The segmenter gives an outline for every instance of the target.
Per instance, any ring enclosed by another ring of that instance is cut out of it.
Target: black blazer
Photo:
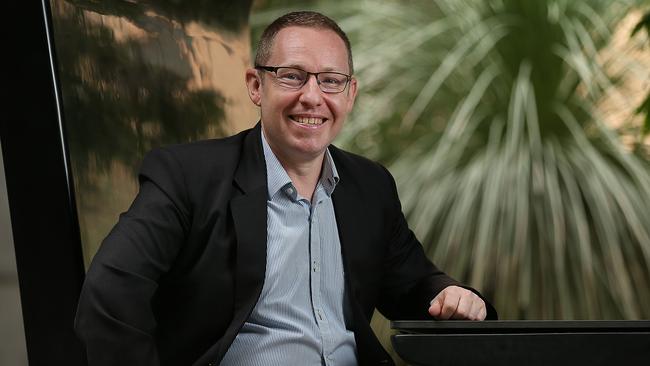
[[[266,259],[267,184],[265,164],[261,145],[260,124],[254,128],[225,139],[203,141],[154,150],[144,158],[139,178],[140,190],[132,205],[105,239],[92,262],[82,289],[75,325],[77,333],[85,345],[90,365],[215,365],[219,363],[258,300],[264,282]],[[331,146],[330,150],[341,179],[332,195],[346,273],[346,291],[350,298],[353,310],[352,328],[355,334],[359,363],[363,365],[393,364],[368,325],[376,306],[388,319],[428,319],[428,302],[444,287],[459,284],[436,268],[426,259],[420,244],[409,229],[402,213],[394,181],[386,169],[375,163]],[[488,303],[488,317],[496,318],[494,310]]]

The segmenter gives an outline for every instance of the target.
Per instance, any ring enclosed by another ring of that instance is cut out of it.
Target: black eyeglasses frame
[[[298,90],[304,86],[309,80],[309,76],[313,75],[314,76],[321,91],[325,93],[332,94],[337,94],[345,91],[349,84],[353,76],[346,74],[342,73],[333,71],[313,72],[309,72],[300,68],[296,67],[288,66],[271,66],[255,65],[254,67],[255,69],[269,72],[273,72],[277,76],[277,70],[285,68],[298,70],[303,72],[308,75],[303,84],[295,88],[295,90]],[[321,74],[334,74],[341,75],[346,77],[346,81],[344,87],[339,91],[332,91],[322,90],[321,82],[317,76]]]

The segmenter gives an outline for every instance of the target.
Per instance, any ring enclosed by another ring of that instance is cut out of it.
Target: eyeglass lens
[[[277,69],[276,74],[277,79],[280,85],[288,88],[295,89],[302,87],[308,80],[310,73],[299,69],[287,67],[282,67]],[[348,82],[348,78],[346,75],[334,72],[323,72],[319,73],[315,73],[321,90],[325,92],[340,92],[344,90]]]

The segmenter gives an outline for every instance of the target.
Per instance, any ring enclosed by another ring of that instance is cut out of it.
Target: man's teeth
[[[318,125],[323,123],[323,119],[321,118],[317,118],[299,117],[294,117],[294,120],[298,122],[298,123],[314,125]]]

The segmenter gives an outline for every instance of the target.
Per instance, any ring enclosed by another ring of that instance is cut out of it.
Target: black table
[[[393,321],[390,326],[399,332],[392,337],[393,347],[401,358],[412,365],[433,365],[437,366],[488,365],[560,366],[595,365],[650,365],[650,321],[485,321],[481,322],[463,321]]]

